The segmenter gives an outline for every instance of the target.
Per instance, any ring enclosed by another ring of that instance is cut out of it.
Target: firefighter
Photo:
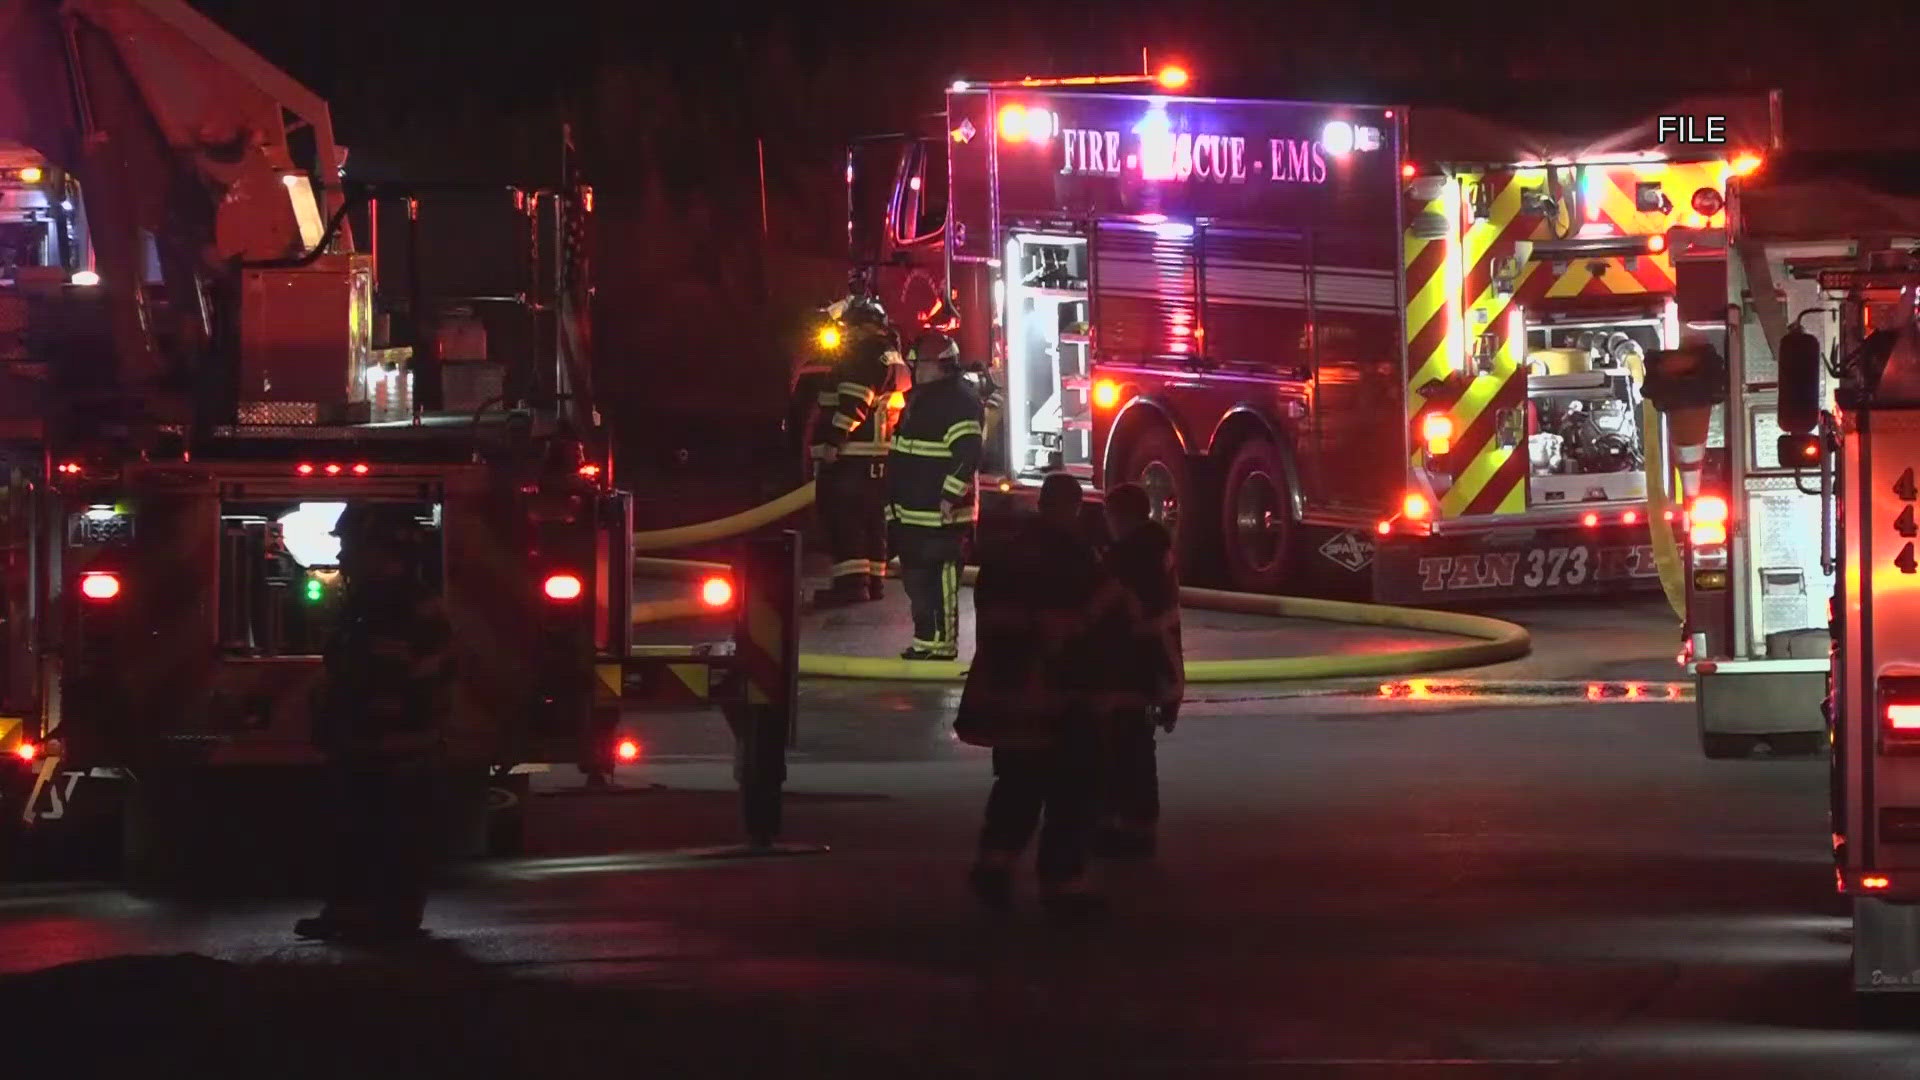
[[[339,625],[325,653],[325,679],[317,710],[316,741],[327,758],[336,805],[332,808],[333,844],[324,911],[295,925],[297,935],[316,940],[408,938],[421,933],[436,814],[435,783],[440,773],[445,721],[450,712],[448,658],[453,631],[439,591],[423,579],[421,553],[422,533],[410,510],[390,504],[355,504],[344,510],[336,527],[346,585]]]
[[[962,375],[959,345],[948,333],[934,328],[924,333],[911,349],[914,382],[897,425],[888,462],[889,499],[887,517],[913,614],[913,641],[901,656],[910,660],[957,658],[958,580],[964,540],[974,521],[976,472],[982,448],[982,407],[976,390]]]
[[[832,561],[832,584],[814,595],[815,607],[830,607],[881,599],[887,566],[885,513],[887,438],[887,397],[904,380],[897,336],[889,327],[884,309],[874,300],[865,297],[848,300],[839,317],[847,332],[840,357],[819,397],[821,408],[813,435],[812,454],[816,461],[817,505]]]

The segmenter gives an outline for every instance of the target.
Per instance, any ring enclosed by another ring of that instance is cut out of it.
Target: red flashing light
[[[1866,875],[1859,879],[1860,886],[1863,890],[1880,891],[1890,888],[1891,882],[1889,878],[1883,875]]]
[[[1009,103],[1001,108],[998,115],[997,130],[1003,140],[1011,142],[1021,142],[1026,136],[1027,130],[1025,106],[1018,103]]]
[[[1600,518],[1598,514],[1594,512],[1588,512],[1582,516],[1582,524],[1587,527],[1595,527],[1600,523]]]
[[[1647,238],[1647,248],[1649,252],[1657,254],[1665,251],[1667,247],[1667,239],[1665,235],[1661,234],[1655,234]]]
[[[1689,511],[1690,533],[1691,542],[1696,546],[1725,544],[1727,538],[1727,528],[1730,512],[1727,502],[1717,495],[1703,495],[1696,498]]]
[[[597,479],[601,473],[601,466],[595,463],[587,463],[580,466],[577,471],[579,476],[586,479],[593,480]]]
[[[543,592],[548,599],[559,602],[574,601],[583,594],[584,588],[583,583],[578,576],[570,573],[558,573],[547,576],[543,584]]]
[[[615,748],[615,755],[620,762],[631,763],[637,761],[640,755],[640,745],[636,740],[629,738],[619,740]]]
[[[29,742],[22,742],[14,748],[13,755],[21,761],[31,763],[39,756],[39,746]]]
[[[82,574],[79,581],[79,590],[85,598],[95,601],[108,601],[117,598],[123,589],[119,576],[115,573],[102,571],[93,571]]]
[[[1739,155],[1731,162],[1731,170],[1734,175],[1744,177],[1756,172],[1763,165],[1763,159],[1757,155],[1748,153]]]
[[[1417,169],[1415,165],[1411,163],[1404,163],[1401,167],[1401,176],[1405,179],[1413,179],[1417,173]]]
[[[81,464],[74,462],[67,462],[61,464],[57,467],[57,471],[62,474],[72,476],[82,474],[83,468]]]
[[[297,465],[295,470],[298,475],[305,476],[311,476],[315,471],[315,466],[310,463],[301,463]]]
[[[1920,732],[1920,705],[1912,704],[1889,704],[1886,708],[1886,718],[1888,727],[1892,730],[1906,732]]]
[[[370,471],[370,466],[366,463],[356,463],[351,468],[352,473],[357,476],[366,476]]]
[[[1633,525],[1638,523],[1639,519],[1639,515],[1637,511],[1630,510],[1623,513],[1622,518],[1622,523],[1626,525]]]
[[[1167,89],[1179,89],[1186,86],[1190,80],[1189,74],[1185,69],[1178,66],[1167,66],[1160,70],[1157,79],[1159,85]]]
[[[1410,520],[1421,521],[1428,519],[1432,513],[1432,507],[1430,501],[1422,494],[1416,492],[1406,493],[1403,502],[1403,516]]]
[[[706,579],[701,583],[699,594],[701,603],[708,608],[721,609],[729,607],[733,601],[733,588],[730,581],[725,577],[716,575]]]
[[[324,472],[330,476],[339,476],[344,468],[338,463],[329,463],[324,468]]]

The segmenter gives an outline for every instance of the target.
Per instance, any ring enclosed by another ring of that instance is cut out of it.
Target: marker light
[[[584,591],[583,583],[579,577],[570,573],[557,573],[548,576],[543,583],[543,591],[547,598],[554,601],[570,601],[578,599]]]
[[[1178,89],[1187,85],[1190,80],[1189,74],[1185,69],[1178,66],[1166,66],[1159,72],[1157,80],[1162,87],[1169,89]]]
[[[39,166],[26,166],[19,170],[18,177],[21,182],[28,184],[36,184],[41,182],[44,177],[44,171]]]
[[[64,475],[76,476],[82,473],[83,468],[79,463],[73,462],[60,463],[56,471]]]
[[[79,590],[83,596],[90,600],[99,601],[113,600],[120,595],[122,586],[119,576],[115,573],[102,571],[93,571],[82,574],[79,581]]]
[[[1647,250],[1651,253],[1657,254],[1665,251],[1667,247],[1667,239],[1665,235],[1661,234],[1656,234],[1647,237]]]
[[[1103,409],[1109,409],[1115,406],[1119,400],[1120,392],[1119,385],[1110,380],[1103,379],[1096,382],[1093,390],[1092,399],[1096,408]]]
[[[1910,704],[1889,704],[1886,708],[1887,725],[1890,729],[1898,731],[1920,731],[1920,705]]]
[[[830,326],[822,328],[817,335],[817,342],[820,347],[825,350],[837,349],[841,343],[841,334],[837,327]]]
[[[1404,163],[1401,168],[1401,176],[1405,179],[1411,179],[1415,177],[1417,172],[1416,166],[1411,163]]]
[[[359,476],[366,476],[370,471],[370,466],[366,463],[356,463],[350,468],[354,475]]]
[[[34,743],[22,742],[14,748],[13,755],[23,762],[31,763],[38,757],[39,749]]]
[[[1696,498],[1689,512],[1691,543],[1697,546],[1725,544],[1727,537],[1728,505],[1724,499],[1715,495],[1704,495]]]
[[[315,466],[310,463],[301,463],[297,465],[295,470],[298,475],[305,476],[311,476],[315,471]]]
[[[1342,121],[1337,120],[1326,123],[1321,134],[1321,145],[1327,152],[1337,156],[1343,156],[1353,151],[1355,140],[1355,133],[1352,125]]]
[[[73,285],[87,287],[100,285],[100,277],[98,273],[90,270],[82,270],[76,272],[71,276],[70,280]]]
[[[1582,524],[1587,527],[1595,527],[1600,523],[1600,518],[1598,514],[1593,512],[1588,512],[1582,516]]]
[[[615,748],[615,755],[620,762],[630,763],[637,761],[640,755],[640,746],[636,740],[628,738],[619,741]]]
[[[338,463],[330,463],[325,466],[323,471],[330,476],[339,476],[344,468]]]
[[[1637,511],[1630,510],[1623,513],[1622,518],[1622,523],[1626,525],[1633,525],[1638,523],[1639,519],[1639,515]]]
[[[998,115],[998,130],[1001,138],[1010,142],[1020,142],[1026,137],[1026,108],[1018,103],[1010,103],[1002,107]]]
[[[1429,413],[1422,419],[1422,437],[1426,444],[1428,453],[1434,455],[1444,455],[1450,451],[1454,428],[1451,417],[1443,413]]]
[[[1763,159],[1757,155],[1748,153],[1737,156],[1731,164],[1731,169],[1734,175],[1744,177],[1750,175],[1759,169],[1763,163]]]
[[[1376,530],[1378,534],[1383,536],[1390,535],[1392,531],[1392,526],[1390,521],[1382,520],[1376,524]]]
[[[1410,520],[1425,520],[1431,516],[1432,508],[1428,499],[1420,493],[1414,492],[1406,494],[1403,500],[1403,516]]]
[[[733,600],[733,588],[729,579],[722,576],[711,576],[702,582],[700,588],[700,600],[704,606],[715,609],[723,609],[730,606]]]
[[[1859,879],[1859,883],[1862,889],[1878,891],[1888,889],[1891,883],[1889,878],[1883,875],[1867,875]]]
[[[1000,492],[1005,493],[1009,493],[1014,489],[1011,481],[1002,479],[998,486]]]

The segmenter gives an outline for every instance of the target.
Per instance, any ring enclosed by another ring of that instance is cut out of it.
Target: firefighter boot
[[[818,610],[842,607],[866,602],[868,595],[867,582],[860,576],[842,576],[834,579],[830,586],[815,591],[813,595],[813,607]]]
[[[870,575],[867,580],[867,600],[872,601],[878,601],[884,599],[885,593],[885,577],[878,575]]]

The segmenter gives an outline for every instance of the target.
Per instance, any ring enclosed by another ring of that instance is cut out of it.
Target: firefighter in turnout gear
[[[816,461],[817,507],[833,563],[831,586],[815,593],[815,607],[838,606],[881,598],[887,566],[885,518],[888,396],[905,382],[897,337],[888,326],[885,312],[876,301],[862,297],[849,300],[838,316],[846,333],[841,356],[819,397],[820,410],[812,439],[812,455]]]
[[[911,606],[914,628],[912,645],[901,654],[905,659],[952,659],[958,656],[958,583],[963,539],[974,523],[976,472],[981,454],[983,411],[977,391],[962,375],[959,345],[944,330],[932,329],[923,334],[910,351],[915,381],[897,425],[889,457],[887,518]]]

